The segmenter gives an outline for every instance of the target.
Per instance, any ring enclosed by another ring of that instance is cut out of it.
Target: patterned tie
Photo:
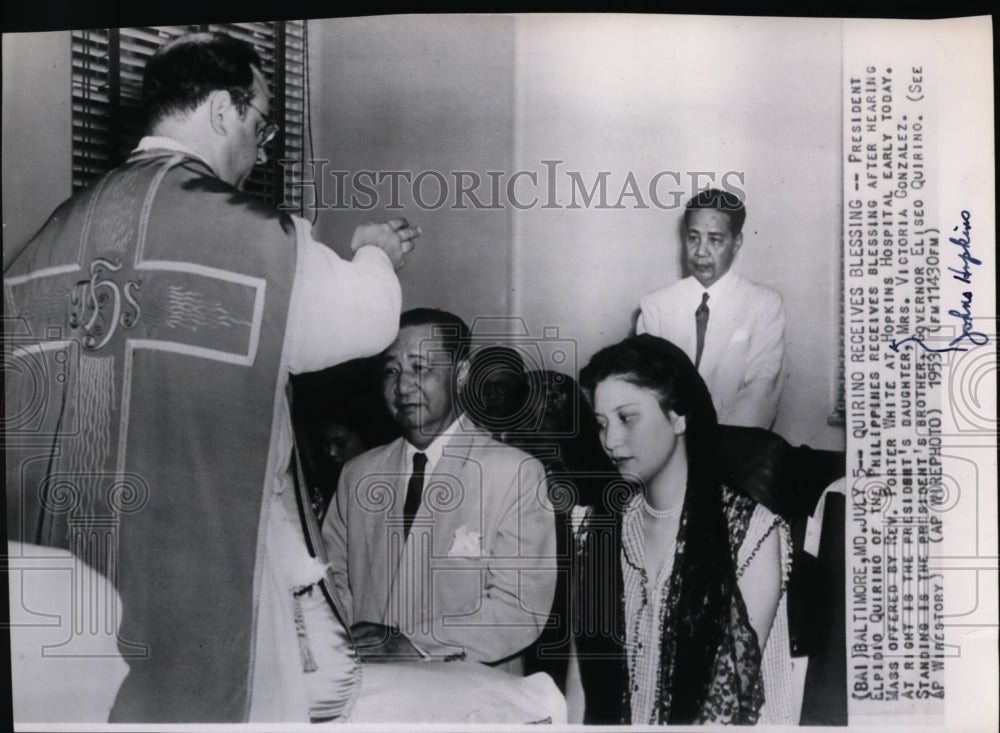
[[[424,473],[427,462],[426,453],[418,452],[413,455],[413,471],[408,483],[407,492],[403,510],[404,520],[404,538],[408,536],[413,520],[421,502],[424,479]]]
[[[703,352],[706,330],[710,312],[706,302],[709,300],[709,293],[703,293],[702,301],[695,313],[696,321],[696,354],[695,365],[698,369]]]

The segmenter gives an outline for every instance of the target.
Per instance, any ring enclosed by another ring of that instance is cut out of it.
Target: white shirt
[[[708,292],[709,298],[707,304],[709,316],[705,339],[706,343],[718,332],[718,325],[713,329],[713,305],[717,309],[732,289],[734,278],[731,269],[706,289],[695,277],[686,277],[675,284],[675,310],[668,322],[656,330],[641,317],[636,333],[649,332],[672,341],[694,360],[697,342],[695,313],[702,303],[703,294]]]
[[[419,452],[425,453],[427,460],[425,471],[425,475],[432,474],[442,455],[446,445],[458,431],[461,420],[460,415],[443,431],[437,435],[425,449],[421,450],[411,444],[408,440],[404,440],[407,463],[412,469],[414,455]]]
[[[698,368],[710,391],[720,423],[769,428],[774,422],[781,394],[784,347],[784,309],[781,295],[730,270],[706,290],[694,277],[687,277],[672,285],[645,295],[640,302],[640,314],[636,324],[636,334],[648,333],[667,339],[679,347],[694,361],[696,357],[696,312],[706,291],[709,295],[709,314],[702,356]]]

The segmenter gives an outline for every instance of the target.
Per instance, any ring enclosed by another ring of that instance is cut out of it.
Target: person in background
[[[528,395],[523,355],[516,349],[506,345],[496,344],[479,348],[471,355],[468,383],[463,392],[463,408],[468,416],[477,424],[490,432],[499,440],[503,440],[506,434],[513,434],[519,431],[524,420],[523,412]]]
[[[787,629],[785,591],[792,553],[786,524],[763,506],[721,484],[718,472],[717,422],[709,391],[688,356],[672,343],[647,334],[633,337],[598,351],[581,373],[581,383],[592,397],[603,448],[631,490],[614,487],[585,514],[579,531],[575,639],[585,697],[585,722],[605,724],[792,723],[791,661]]]
[[[641,299],[635,327],[636,334],[647,333],[667,339],[684,350],[708,385],[720,424],[770,428],[775,420],[782,389],[785,313],[782,298],[776,291],[752,282],[730,269],[743,244],[743,227],[746,215],[744,204],[732,193],[709,189],[698,194],[687,203],[684,213],[682,232],[682,261],[689,275],[678,282],[648,294]]]
[[[399,431],[386,409],[375,381],[382,363],[375,357],[349,361],[315,374],[297,375],[293,414],[303,467],[304,479],[308,485],[313,509],[321,523],[336,488],[341,470],[347,461],[372,447],[384,444],[398,437]]]

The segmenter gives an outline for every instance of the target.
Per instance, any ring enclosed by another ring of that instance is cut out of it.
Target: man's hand
[[[404,256],[414,249],[413,239],[421,234],[421,229],[417,227],[411,227],[404,218],[395,218],[384,222],[372,222],[361,225],[356,228],[351,243],[352,254],[365,245],[375,246],[381,249],[389,258],[395,269],[400,269],[404,263]]]
[[[368,622],[360,622],[353,625],[351,630],[359,655],[364,662],[420,661],[423,657],[405,636],[400,633],[397,629],[380,624]]]

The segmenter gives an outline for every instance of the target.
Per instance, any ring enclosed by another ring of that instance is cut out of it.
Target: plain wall
[[[403,185],[400,212],[386,208],[388,185],[379,187],[379,206],[371,211],[320,211],[316,228],[319,237],[345,254],[352,227],[363,221],[402,213],[426,231],[401,274],[405,306],[432,305],[453,310],[470,321],[495,316],[522,317],[531,336],[557,333],[568,345],[542,347],[541,354],[568,353],[568,361],[545,364],[572,374],[597,348],[625,336],[640,295],[680,278],[678,208],[658,209],[647,195],[649,181],[661,170],[678,172],[681,183],[665,177],[657,189],[661,204],[680,206],[693,192],[691,175],[698,171],[739,176],[727,180],[746,194],[749,217],[736,270],[783,293],[787,311],[786,384],[775,429],[792,442],[843,449],[843,431],[825,423],[835,403],[840,252],[840,24],[836,21],[671,18],[632,16],[464,16],[445,19],[404,17],[310,21],[314,157],[329,159],[322,199],[336,202],[329,171],[440,171],[452,184],[453,171],[505,171],[504,185],[517,170],[536,173],[535,185],[522,177],[514,191],[519,203],[539,203],[518,209],[503,191],[503,210],[455,210],[454,198],[430,212],[416,205]],[[634,174],[646,207],[625,196],[624,209],[570,208],[569,170],[577,172],[589,187],[600,171],[607,171],[607,203],[614,206],[630,172]],[[542,161],[556,161],[556,208],[548,208],[548,167]],[[438,188],[430,184],[424,195],[433,199]]]
[[[449,196],[439,208],[439,180],[428,174],[418,194],[429,208],[416,206],[408,184],[400,185],[402,211],[388,209],[389,181],[379,188],[379,206],[369,211],[319,211],[315,229],[317,237],[344,255],[354,227],[361,222],[403,215],[423,228],[418,254],[409,258],[400,274],[404,295],[404,307],[431,306],[452,310],[469,320],[480,314],[505,316],[510,310],[510,268],[512,221],[507,209],[475,210],[467,200],[456,200],[453,171],[472,171],[484,178],[487,170],[509,171],[513,158],[513,18],[489,16],[463,16],[445,20],[413,16],[309,21],[314,158],[329,159],[323,193],[324,203],[336,203],[332,171],[380,171],[437,172],[445,177]]]
[[[45,221],[54,208],[72,193],[72,160],[70,32],[51,32],[30,34],[4,34],[2,38],[2,174],[3,258],[4,266],[23,248]]]
[[[785,386],[775,430],[792,442],[839,450],[844,446],[843,430],[826,424],[835,402],[840,251],[840,27],[838,21],[602,16],[575,18],[536,16],[518,18],[516,51],[517,99],[516,168],[545,171],[545,160],[563,160],[557,171],[557,194],[563,204],[573,203],[567,171],[578,171],[588,187],[607,170],[607,206],[614,206],[632,171],[646,206],[637,209],[635,196],[622,199],[623,209],[539,207],[515,213],[515,311],[524,315],[533,334],[557,325],[561,336],[577,342],[581,360],[629,333],[631,314],[643,294],[681,278],[679,227],[682,205],[692,194],[691,173],[713,172],[718,186],[727,170],[744,174],[728,181],[745,192],[748,213],[743,248],[733,268],[783,294],[787,312]],[[660,179],[656,205],[648,193],[649,183],[660,170],[680,173],[680,187],[672,176]]]

